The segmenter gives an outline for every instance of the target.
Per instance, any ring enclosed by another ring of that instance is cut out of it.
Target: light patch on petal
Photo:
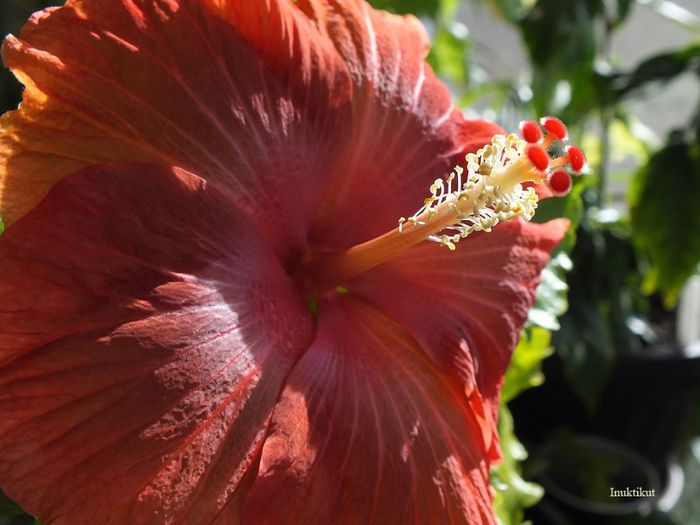
[[[0,236],[0,395],[0,478],[4,492],[51,525],[187,523],[235,523],[243,494],[255,474],[268,422],[285,378],[310,341],[313,325],[305,304],[269,246],[256,233],[256,227],[229,199],[198,177],[178,169],[143,164],[94,167],[67,178],[55,186],[43,203]]]

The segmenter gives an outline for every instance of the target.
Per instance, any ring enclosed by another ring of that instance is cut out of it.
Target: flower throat
[[[570,191],[572,184],[571,174],[563,168],[567,166],[576,174],[585,169],[585,156],[577,146],[566,146],[563,155],[553,158],[548,150],[555,141],[564,142],[568,141],[568,133],[564,124],[554,117],[542,118],[540,122],[526,121],[521,124],[521,135],[495,135],[489,143],[476,152],[465,155],[465,166],[456,166],[448,178],[434,180],[421,208],[408,218],[403,217],[398,220],[398,227],[376,238],[340,251],[312,253],[303,264],[302,274],[312,290],[321,291],[335,288],[425,240],[431,241],[454,251],[458,242],[476,231],[490,232],[498,223],[510,221],[520,217],[527,221],[532,219],[538,204],[538,196],[532,184],[545,184],[554,195],[563,196]]]

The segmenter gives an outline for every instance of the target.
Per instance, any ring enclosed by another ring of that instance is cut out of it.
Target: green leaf
[[[589,410],[593,412],[606,384],[618,352],[628,352],[637,350],[642,342],[630,329],[627,322],[642,309],[643,302],[639,289],[639,269],[630,237],[630,226],[623,222],[601,220],[610,213],[596,213],[592,209],[583,221],[578,233],[578,240],[572,255],[574,266],[568,276],[569,292],[569,310],[560,319],[561,328],[553,335],[553,344],[563,363],[565,374],[574,392]]]
[[[442,77],[448,79],[457,84],[464,84],[468,81],[467,66],[467,55],[469,48],[468,34],[466,28],[460,24],[454,23],[447,26],[443,26],[438,29],[433,40],[431,51],[428,57],[428,61],[436,73]]]
[[[649,293],[659,290],[663,293],[668,306],[675,305],[684,282],[695,273],[700,263],[700,178],[700,157],[697,144],[691,144],[679,133],[670,138],[668,145],[651,157],[649,164],[636,174],[630,194],[635,243],[649,259],[650,268],[645,277],[645,291]]]
[[[525,17],[534,4],[534,0],[476,0],[488,5],[495,14],[513,24],[517,24],[519,20]]]
[[[8,517],[20,515],[25,512],[13,501],[7,497],[4,493],[0,492],[0,516],[4,516]]]
[[[582,305],[572,305],[570,314],[560,319],[561,327],[557,333],[555,347],[564,364],[564,372],[573,391],[592,414],[605,387],[615,361],[616,354],[605,313],[601,311],[598,303],[586,303]]]
[[[369,0],[370,4],[377,8],[391,11],[396,13],[405,14],[425,15],[435,17],[441,6],[441,0]]]
[[[618,99],[631,96],[641,88],[645,87],[652,83],[665,83],[688,71],[700,72],[700,43],[696,43],[682,49],[657,55],[641,62],[633,71],[627,74],[617,76],[612,82]]]
[[[593,101],[594,72],[593,63],[597,53],[597,17],[603,10],[602,3],[597,0],[588,0],[568,3],[567,8],[562,8],[561,0],[539,0],[519,25],[523,38],[528,50],[533,68],[533,101],[536,113],[542,115],[557,113],[568,121],[572,121],[572,115],[562,111],[572,102]],[[569,97],[559,96],[565,94],[568,89],[570,93]]]
[[[600,73],[594,63],[604,46],[601,36],[600,26],[606,26],[612,30],[622,24],[628,17],[633,4],[633,0],[540,0],[484,0],[519,30],[528,53],[532,67],[532,104],[535,113],[541,115],[556,114],[574,126],[614,99],[611,76]]]
[[[501,397],[503,403],[507,403],[523,391],[529,388],[541,385],[544,381],[544,376],[541,371],[541,364],[544,359],[552,354],[552,349],[550,345],[551,333],[543,328],[535,327],[524,331],[518,344],[513,354],[512,359],[506,374]]]
[[[535,301],[528,314],[528,324],[541,327],[553,331],[558,330],[560,326],[558,318],[568,310],[568,286],[566,282],[566,273],[571,270],[571,261],[567,254],[562,252],[555,256],[542,271],[540,284],[537,289]]]
[[[614,26],[618,26],[625,22],[630,14],[632,7],[634,3],[634,0],[617,0],[617,2],[614,2],[616,11],[613,23]]]
[[[500,406],[498,427],[501,447],[503,452],[503,462],[491,469],[491,486],[495,489],[494,510],[501,525],[518,525],[522,523],[523,515],[523,509],[537,503],[543,497],[543,489],[538,485],[523,479],[519,463],[528,457],[524,447],[517,439],[514,433],[512,415],[505,405]]]

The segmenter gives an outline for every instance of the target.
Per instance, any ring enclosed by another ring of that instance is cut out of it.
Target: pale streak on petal
[[[419,75],[416,82],[412,95],[412,106],[414,110],[418,107],[419,102],[422,89],[425,79],[425,63],[421,61]]]
[[[455,107],[452,103],[447,111],[436,120],[432,124],[433,128],[439,128],[452,117]]]
[[[370,9],[364,2],[362,6],[364,21],[367,30],[367,34],[369,41],[369,53],[368,68],[372,75],[371,81],[377,86],[379,79],[379,63],[377,42],[377,38],[371,18],[369,10]]]

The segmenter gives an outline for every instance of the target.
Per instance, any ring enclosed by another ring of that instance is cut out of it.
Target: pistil
[[[580,148],[570,147],[564,157],[551,159],[546,149],[555,141],[567,139],[566,127],[558,119],[548,118],[540,122],[545,134],[534,121],[521,124],[522,139],[514,135],[497,135],[476,153],[465,155],[466,167],[457,166],[446,180],[436,179],[429,189],[430,193],[419,210],[409,217],[399,219],[398,227],[376,238],[340,251],[311,253],[303,265],[302,274],[312,290],[316,292],[334,288],[404,252],[411,247],[427,239],[454,251],[458,242],[476,231],[490,232],[496,224],[520,218],[530,221],[534,215],[538,200],[537,195],[532,187],[523,188],[524,183],[547,183],[555,195],[567,194],[571,186],[571,176],[561,168],[550,174],[550,169],[570,164],[578,173],[586,162]]]

